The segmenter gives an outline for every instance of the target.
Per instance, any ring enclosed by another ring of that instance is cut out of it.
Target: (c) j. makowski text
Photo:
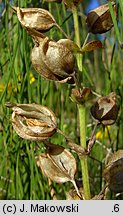
[[[34,204],[30,204],[30,209],[28,208],[28,211],[33,212],[31,213],[38,212],[79,212],[78,204],[74,205],[75,204],[68,205],[64,206],[66,205],[51,205],[43,204],[45,205]],[[27,206],[24,204],[23,203],[21,209],[20,207],[20,212],[27,212],[27,208],[26,208]]]

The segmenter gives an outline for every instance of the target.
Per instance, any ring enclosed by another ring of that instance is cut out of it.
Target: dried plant
[[[15,131],[21,138],[33,141],[42,141],[46,148],[46,152],[36,155],[36,164],[46,177],[55,182],[59,183],[72,182],[75,188],[67,192],[68,199],[103,199],[105,194],[105,190],[108,186],[115,193],[123,192],[123,167],[122,163],[123,157],[123,152],[120,150],[113,154],[109,160],[104,171],[104,177],[106,181],[106,184],[99,194],[92,198],[90,189],[88,165],[88,158],[95,143],[96,139],[96,128],[101,124],[104,126],[115,124],[118,114],[118,97],[114,91],[105,96],[99,96],[89,87],[85,87],[81,79],[82,65],[82,56],[87,52],[93,51],[99,48],[103,49],[105,47],[100,40],[96,40],[88,41],[88,36],[82,46],[80,43],[78,23],[77,7],[81,2],[81,0],[70,1],[65,0],[61,1],[49,1],[46,2],[55,2],[59,3],[63,2],[67,8],[70,8],[73,14],[76,41],[71,40],[57,23],[52,14],[47,10],[40,8],[25,8],[13,7],[13,9],[16,13],[19,21],[24,29],[31,35],[34,42],[34,46],[31,52],[31,59],[32,65],[41,76],[51,81],[72,84],[71,99],[78,106],[79,121],[80,143],[76,144],[71,138],[58,128],[55,114],[47,107],[37,104],[14,104],[10,102],[5,105],[13,110],[12,117],[12,124]],[[97,8],[89,12],[87,16],[86,21],[89,31],[95,34],[101,34],[111,30],[114,25],[110,12],[109,3]],[[90,138],[86,141],[86,108],[89,102],[91,105],[90,113],[96,122]],[[77,161],[70,150],[74,151],[79,157],[82,170],[82,181],[80,186],[78,187],[75,179],[75,175],[77,171]],[[52,137],[56,133],[60,133],[66,140],[66,148],[49,142],[48,138]],[[67,37],[56,41],[50,38],[50,33],[47,37],[48,32],[55,26]],[[112,2],[111,5],[116,16],[117,7],[115,2]]]

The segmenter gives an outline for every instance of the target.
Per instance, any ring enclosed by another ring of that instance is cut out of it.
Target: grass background
[[[30,59],[30,51],[34,45],[31,38],[21,26],[17,19],[16,15],[9,6],[9,1],[5,0],[0,2],[1,15],[0,20],[0,199],[51,199],[50,188],[46,177],[42,175],[35,162],[35,155],[44,151],[44,146],[42,142],[38,143],[26,141],[22,139],[16,134],[11,125],[11,111],[5,107],[5,102],[9,101],[19,103],[38,103],[46,106],[53,110],[57,117],[59,128],[71,137],[75,142],[79,143],[79,134],[78,117],[76,105],[70,99],[70,93],[73,86],[66,84],[60,84],[48,81],[39,76],[32,66]],[[112,30],[102,35],[91,35],[90,40],[99,38],[103,43],[105,48],[102,50],[99,49],[93,52],[84,54],[83,59],[83,69],[82,73],[83,79],[83,85],[89,87],[100,95],[108,95],[112,90],[118,94],[119,104],[119,113],[116,124],[108,128],[109,134],[100,126],[97,131],[97,141],[93,149],[89,158],[89,173],[92,196],[98,194],[104,182],[102,174],[107,153],[110,149],[113,151],[123,148],[123,119],[122,115],[123,105],[123,52],[117,41],[117,35],[114,28]],[[42,1],[24,0],[26,1],[12,0],[12,6],[29,7],[41,7],[49,10],[54,16],[58,23],[70,37],[74,40],[74,30],[72,14],[70,10],[67,11],[63,3],[61,4],[54,3],[50,4]],[[83,15],[86,9],[88,1],[83,1],[78,8],[81,44],[83,44],[88,31]],[[52,183],[58,199],[65,199],[67,191],[72,187],[71,183],[60,184]],[[118,11],[120,38],[123,39],[123,7],[118,0]],[[93,120],[90,114],[90,105],[87,108],[87,139],[90,137],[93,126]],[[50,38],[57,40],[64,37],[55,27],[46,33]],[[50,139],[52,143],[61,145],[67,147],[64,138],[60,135],[56,134]],[[77,160],[78,168],[76,179],[81,180],[82,176],[80,166],[77,154],[73,153]],[[123,199],[122,195],[117,196],[109,192],[108,199]]]

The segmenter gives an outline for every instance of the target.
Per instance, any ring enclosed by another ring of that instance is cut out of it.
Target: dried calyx
[[[93,117],[101,123],[105,125],[109,125],[114,124],[117,118],[118,112],[118,105],[117,96],[115,92],[111,92],[110,94],[104,97],[100,97],[94,104],[91,108],[91,113]]]
[[[84,87],[81,93],[78,89],[72,89],[71,97],[72,101],[78,104],[82,104],[92,101],[94,96],[92,90],[90,88],[86,87]]]
[[[56,131],[57,126],[56,122],[56,118],[53,112],[48,108],[44,106],[36,104],[14,104],[9,102],[5,104],[7,107],[12,108],[13,111],[12,116],[12,123],[13,127],[16,132],[21,138],[26,139],[32,141],[38,141],[47,139],[53,135]]]
[[[120,193],[123,192],[123,150],[119,150],[110,156],[110,157],[106,166],[104,170],[104,177],[106,181],[108,184],[108,186],[111,190],[112,191],[116,193]]]
[[[35,46],[32,50],[31,56],[32,64],[36,71],[45,78],[51,80],[62,82],[74,83],[73,77],[75,65],[75,60],[74,56],[70,50],[63,44],[63,40],[61,44],[60,41],[60,40],[57,42],[49,40],[49,38],[47,37],[43,39],[37,38],[37,40]]]
[[[111,17],[108,4],[103,4],[105,5],[100,6],[95,9],[90,11],[87,16],[86,22],[89,29],[89,32],[92,32],[94,34],[99,34],[97,33],[101,34],[106,32],[110,30],[113,26],[112,18]],[[112,2],[112,4],[114,11],[114,12],[116,16],[116,6],[115,2]]]

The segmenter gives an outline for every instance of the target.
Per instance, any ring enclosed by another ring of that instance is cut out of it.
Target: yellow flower
[[[108,136],[108,130],[110,130],[110,126],[106,126],[108,127],[105,127],[105,131],[104,132],[102,131],[101,130],[96,133],[96,139],[101,139],[109,137]]]
[[[10,80],[7,87],[7,91],[8,93],[12,93],[16,91],[18,90],[15,88],[13,89],[12,83],[11,80]],[[35,77],[34,77],[32,72],[29,72],[30,85],[34,83],[35,81]],[[4,91],[6,87],[5,83],[3,82],[1,82],[0,85],[0,93],[4,92]],[[17,87],[20,92],[21,86],[21,79],[22,81],[21,76],[19,73],[18,78],[18,86]]]
[[[30,83],[31,85],[34,81],[35,83],[35,79],[31,71],[29,75],[30,79]]]
[[[2,93],[4,91],[5,87],[6,86],[2,83],[0,83],[0,93]]]
[[[5,90],[6,86],[4,83],[0,83],[0,93],[1,93]],[[7,91],[11,92],[12,90],[12,86],[11,82],[9,82],[7,87]]]
[[[32,72],[31,71],[29,73],[30,83],[31,85],[34,81],[35,83],[35,79]],[[21,82],[21,75],[19,73],[18,77],[18,81]]]

